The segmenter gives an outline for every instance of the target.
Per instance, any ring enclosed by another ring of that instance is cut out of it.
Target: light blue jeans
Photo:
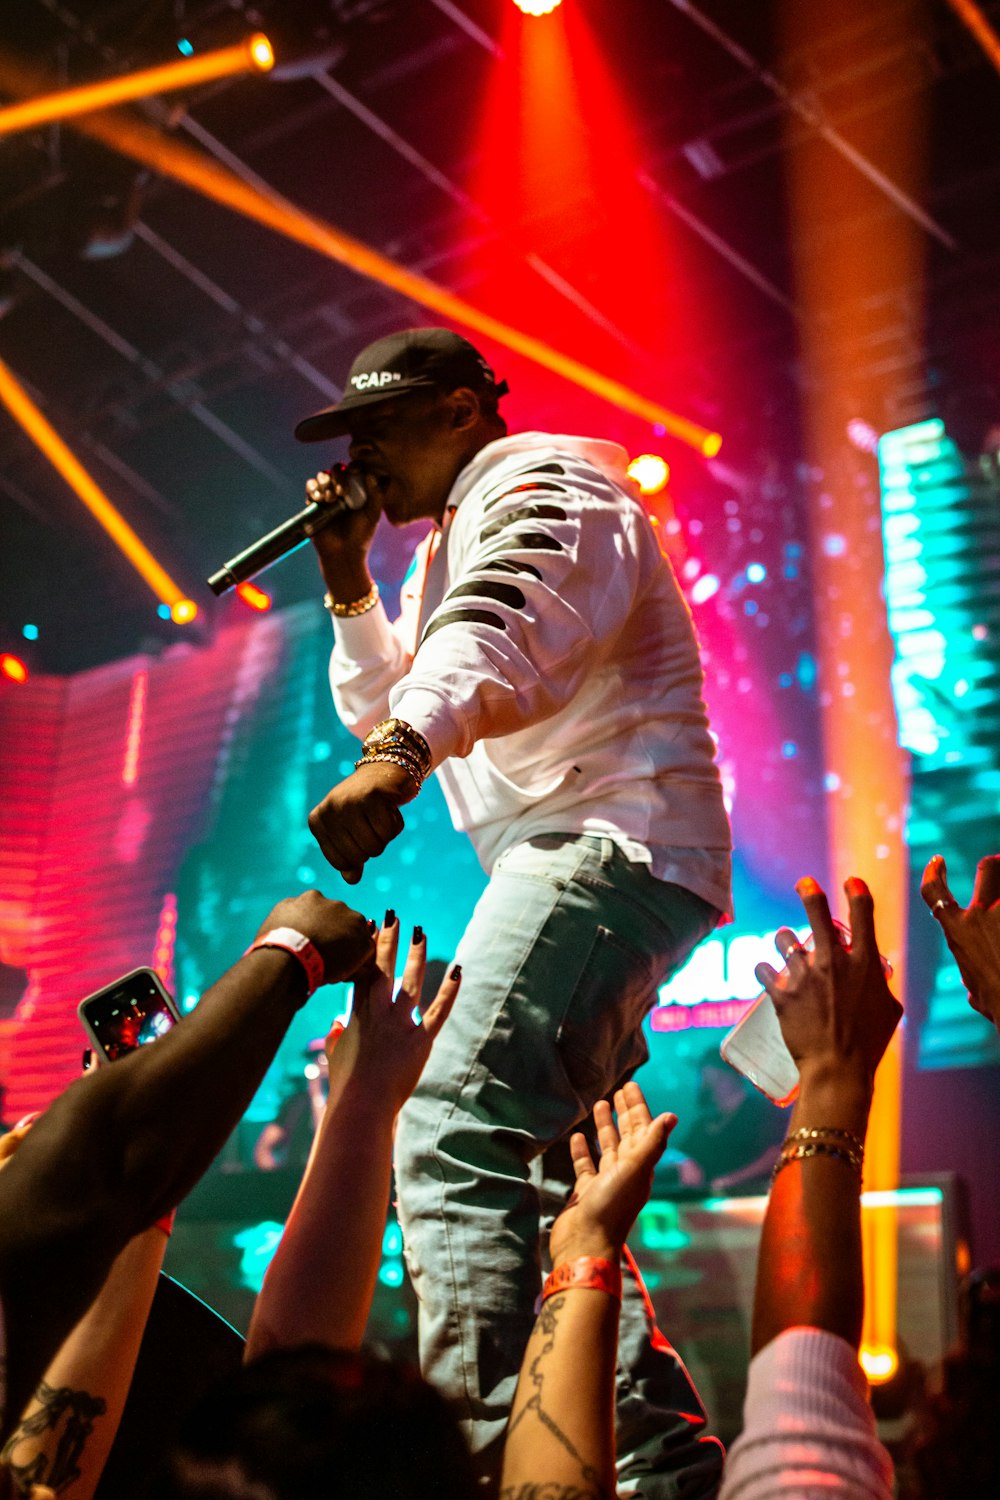
[[[542,1233],[572,1187],[567,1138],[649,1055],[640,1027],[663,981],[714,926],[718,913],[690,891],[653,879],[645,866],[629,862],[608,838],[553,834],[518,845],[500,858],[460,945],[463,987],[414,1095],[402,1111],[396,1142],[396,1180],[407,1262],[419,1301],[421,1361],[426,1377],[454,1402],[484,1475],[494,1473],[542,1278]],[[705,1413],[683,1366],[669,1346],[653,1349],[641,1294],[633,1285],[623,1305],[618,1382],[620,1480],[651,1500],[714,1495],[721,1468],[721,1452],[713,1441],[696,1441]]]

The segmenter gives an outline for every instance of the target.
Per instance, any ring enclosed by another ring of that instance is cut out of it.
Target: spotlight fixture
[[[237,586],[236,593],[243,603],[253,610],[259,612],[267,612],[272,606],[271,596],[252,582],[246,581]]]
[[[641,493],[647,497],[656,494],[664,489],[669,479],[669,467],[662,457],[652,454],[641,454],[628,463],[627,474],[637,483]]]
[[[27,681],[30,674],[28,668],[22,659],[10,653],[0,653],[0,677],[17,684],[22,684]]]
[[[859,1362],[870,1384],[884,1384],[893,1378],[899,1367],[899,1358],[896,1350],[886,1345],[863,1345],[859,1354]]]
[[[561,4],[561,0],[514,0],[515,5],[524,14],[534,17],[540,17],[551,13]]]

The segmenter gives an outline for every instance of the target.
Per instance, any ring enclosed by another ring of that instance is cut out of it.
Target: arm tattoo
[[[501,1490],[499,1500],[604,1500],[600,1493],[591,1488],[580,1488],[576,1486],[567,1486],[551,1483],[530,1483],[507,1487]]]
[[[106,1401],[85,1391],[50,1387],[43,1379],[36,1390],[34,1400],[37,1408],[21,1421],[4,1447],[0,1459],[9,1469],[18,1488],[28,1494],[33,1484],[44,1484],[57,1492],[66,1488],[81,1476],[79,1462],[96,1419],[107,1411]],[[22,1442],[28,1446],[20,1463],[17,1451]],[[47,1432],[55,1435],[52,1440],[46,1438]]]
[[[545,1358],[553,1349],[560,1314],[565,1306],[565,1297],[555,1296],[543,1303],[534,1328],[546,1339],[540,1351],[531,1364],[528,1375],[535,1389],[508,1427],[508,1439],[529,1412],[535,1413],[542,1424],[580,1466],[581,1482],[580,1486],[566,1486],[550,1483],[510,1486],[501,1491],[500,1500],[609,1500],[602,1487],[599,1473],[586,1462],[572,1441],[545,1409],[543,1404],[544,1376],[541,1366]]]

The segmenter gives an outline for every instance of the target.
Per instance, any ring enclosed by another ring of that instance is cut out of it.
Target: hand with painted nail
[[[394,993],[400,926],[394,911],[388,910],[377,933],[373,958],[355,975],[352,1014],[346,1030],[335,1025],[325,1047],[329,1061],[331,1096],[350,1080],[368,1082],[398,1111],[415,1087],[438,1034],[452,1008],[460,988],[461,972],[456,964],[444,978],[434,998],[424,1005],[421,998],[426,958],[426,940],[421,928],[416,928],[410,942],[399,987]]]
[[[927,863],[920,888],[922,897],[939,923],[968,991],[971,1006],[1000,1029],[1000,855],[989,855],[979,861],[971,900],[967,909],[961,906],[948,887],[946,863],[943,856],[936,855]]]
[[[777,942],[787,964],[779,975],[770,964],[758,964],[755,973],[774,1003],[784,1040],[798,1067],[804,1088],[813,1077],[849,1080],[870,1094],[876,1070],[903,1012],[888,987],[876,939],[872,897],[864,881],[851,876],[844,884],[850,911],[851,947],[846,948],[831,915],[826,896],[814,879],[805,876],[796,887],[813,931],[814,949],[810,953],[788,928],[777,933]]]
[[[328,1101],[304,1177],[254,1311],[245,1351],[248,1360],[270,1349],[317,1341],[341,1349],[361,1347],[378,1272],[389,1197],[394,1129],[398,1112],[416,1085],[434,1043],[458,995],[461,973],[454,965],[427,1006],[420,1004],[427,945],[419,928],[410,941],[398,990],[395,978],[400,923],[390,909],[374,938],[375,956],[355,975],[352,1017],[344,1030],[334,1026],[325,1049],[330,1060]]]

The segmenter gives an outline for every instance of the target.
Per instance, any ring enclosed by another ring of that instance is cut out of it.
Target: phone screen
[[[162,1036],[175,1024],[177,1017],[172,1003],[153,972],[149,970],[138,970],[86,999],[80,1006],[80,1013],[86,1027],[108,1060],[112,1061]]]

